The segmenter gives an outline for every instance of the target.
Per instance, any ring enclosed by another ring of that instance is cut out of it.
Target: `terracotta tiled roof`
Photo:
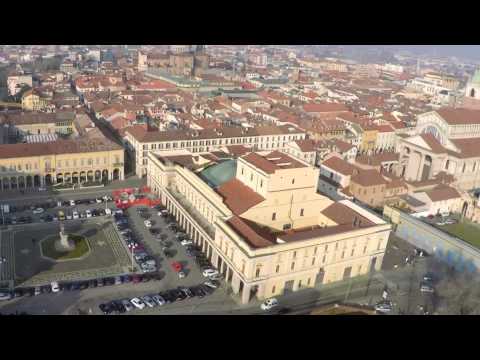
[[[303,164],[289,156],[285,154],[278,151],[274,151],[265,156],[262,156],[256,153],[249,153],[241,158],[258,168],[269,174],[271,174],[278,170],[287,169],[307,167],[307,165]]]
[[[386,152],[382,153],[368,156],[364,155],[357,157],[355,161],[362,164],[367,165],[377,166],[382,164],[383,162],[398,161],[399,159],[399,154],[394,152]]]
[[[455,153],[455,156],[463,158],[478,157],[480,156],[480,138],[466,138],[464,139],[453,139],[449,140],[452,141],[456,147],[457,147],[461,150],[461,154]]]
[[[235,156],[242,156],[246,154],[247,153],[251,152],[251,149],[248,148],[242,145],[231,145],[225,147],[227,148],[229,153],[234,155]]]
[[[216,190],[223,198],[225,204],[231,209],[234,214],[238,215],[242,214],[252,207],[264,201],[266,199],[260,195],[242,183],[242,182],[235,178],[234,178],[220,185]]]
[[[229,224],[235,232],[243,238],[247,244],[253,248],[261,248],[271,246],[275,244],[275,237],[267,230],[262,229],[256,224],[248,220],[241,218],[237,216],[234,216],[226,222]]]
[[[319,113],[326,112],[324,113],[333,112],[346,112],[350,110],[343,104],[335,103],[308,103],[303,105],[303,110],[306,112],[315,113]]]
[[[353,175],[354,171],[356,167],[344,160],[336,156],[333,156],[323,162],[322,165],[327,167],[343,175],[349,176]]]
[[[8,144],[0,145],[0,159],[48,155],[72,153],[78,153],[102,151],[115,150],[120,150],[122,147],[104,138],[100,140],[59,140],[54,142],[44,143],[36,143],[26,144],[22,143],[14,144]]]
[[[458,198],[461,197],[457,190],[449,186],[441,184],[431,190],[426,192],[426,195],[434,202],[441,201]]]
[[[446,150],[435,137],[431,134],[424,133],[420,135],[421,137],[428,145],[434,153],[444,153],[447,151]]]
[[[298,146],[302,152],[314,152],[315,150],[315,141],[314,141],[310,139],[306,139],[302,140],[296,140],[295,142]]]
[[[374,223],[369,220],[358,213],[349,207],[341,203],[335,202],[323,210],[322,213],[324,215],[339,225],[352,225],[356,217],[358,222],[360,219],[360,227],[365,227],[374,225]]]
[[[358,173],[353,175],[351,178],[351,182],[353,182],[362,186],[368,187],[370,186],[374,186],[386,184],[387,182],[380,174],[377,170],[373,169],[365,170],[361,169]]]
[[[470,124],[480,124],[480,110],[475,110],[460,108],[443,108],[437,111],[437,112],[447,123],[451,125]]]

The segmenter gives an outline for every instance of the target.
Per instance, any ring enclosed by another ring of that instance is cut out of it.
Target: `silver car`
[[[153,308],[153,307],[157,306],[157,304],[150,296],[146,295],[141,298],[145,304],[149,307]]]

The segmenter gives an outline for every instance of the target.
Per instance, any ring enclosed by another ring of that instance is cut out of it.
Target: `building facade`
[[[84,141],[76,140],[62,140],[48,143],[16,144],[0,145],[0,190],[5,191],[19,189],[26,189],[65,182],[77,184],[87,181],[97,181],[124,180],[124,152],[123,148],[104,139]]]
[[[402,138],[399,142],[397,151],[400,155],[398,175],[402,176],[408,181],[422,181],[435,178],[441,171],[454,176],[456,186],[463,190],[473,189],[480,186],[480,110],[444,108],[437,111],[433,111],[418,116],[415,132],[418,135]]]
[[[185,149],[193,153],[199,153],[212,151],[230,145],[243,145],[251,147],[253,151],[262,150],[274,150],[286,148],[289,142],[296,140],[303,140],[306,136],[304,132],[292,126],[265,126],[253,128],[227,127],[222,128],[198,130],[184,130],[164,132],[152,131],[147,131],[143,128],[137,127],[127,128],[125,140],[127,148],[135,159],[136,169],[135,173],[139,176],[145,176],[147,173],[148,161],[148,155],[150,151],[177,150]]]
[[[277,151],[258,153],[250,153],[237,159],[236,166],[229,179],[214,188],[205,182],[201,163],[198,159],[201,155],[179,155],[150,152],[149,157],[147,182],[190,237],[202,250],[221,273],[234,294],[238,296],[242,303],[247,303],[253,298],[262,299],[317,285],[349,278],[380,268],[390,232],[390,225],[363,209],[348,201],[335,202],[317,193],[318,170]]]

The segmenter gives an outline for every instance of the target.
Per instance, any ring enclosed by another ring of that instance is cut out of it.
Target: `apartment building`
[[[139,176],[147,176],[148,154],[150,151],[163,150],[178,150],[185,149],[194,153],[199,153],[213,151],[229,145],[243,145],[251,147],[253,151],[262,150],[276,150],[286,148],[289,142],[297,140],[305,139],[305,133],[294,126],[263,126],[252,128],[230,127],[225,127],[212,129],[194,130],[180,130],[164,132],[152,131],[148,131],[144,128],[135,126],[126,129],[125,134],[125,141],[127,145],[127,149],[131,152],[136,164],[136,174]]]
[[[245,304],[253,298],[262,299],[321,284],[333,282],[363,274],[380,268],[391,228],[385,221],[347,200],[335,202],[317,193],[318,169],[278,151],[252,152],[235,159],[226,159],[217,162],[207,161],[208,156],[184,152],[158,152],[150,151],[148,155],[147,183],[160,198],[170,213],[174,215],[180,225],[223,275],[232,292]]]

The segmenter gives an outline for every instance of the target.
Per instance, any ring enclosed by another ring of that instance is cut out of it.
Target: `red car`
[[[133,275],[132,278],[132,282],[134,283],[138,283],[142,281],[141,277],[138,275]]]
[[[182,265],[178,262],[172,262],[171,265],[174,271],[176,272],[180,272],[182,269]]]

